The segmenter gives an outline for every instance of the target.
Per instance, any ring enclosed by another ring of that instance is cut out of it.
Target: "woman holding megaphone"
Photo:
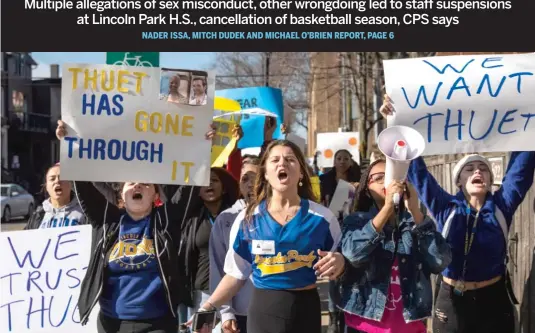
[[[452,261],[442,273],[442,283],[438,289],[433,327],[435,332],[446,333],[514,333],[514,315],[512,301],[514,297],[506,269],[506,250],[507,234],[517,208],[522,202],[533,182],[535,167],[535,152],[513,152],[501,188],[492,194],[493,176],[489,161],[483,156],[475,154],[465,156],[454,167],[452,177],[459,190],[456,195],[451,195],[442,188],[428,170],[422,157],[411,162],[408,174],[409,181],[414,185],[419,197],[437,223],[440,230],[452,248]],[[387,95],[380,110],[384,117],[395,112],[392,101]]]
[[[451,250],[441,234],[436,231],[435,224],[420,211],[418,198],[412,186],[395,180],[385,185],[385,161],[380,159],[373,162],[362,176],[357,192],[355,212],[344,220],[341,246],[343,255],[347,260],[345,274],[342,275],[340,283],[341,298],[339,304],[345,315],[346,332],[391,333],[426,333],[426,328],[423,320],[432,315],[432,289],[430,274],[438,274],[451,262]],[[396,205],[395,196],[405,199]]]

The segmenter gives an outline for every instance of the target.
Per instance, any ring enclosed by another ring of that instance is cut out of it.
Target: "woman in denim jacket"
[[[342,252],[347,261],[346,270],[340,281],[340,307],[344,312],[348,332],[401,333],[425,333],[426,329],[423,320],[431,316],[433,302],[430,275],[439,273],[451,262],[451,251],[449,246],[441,235],[436,230],[434,222],[421,213],[416,193],[412,186],[394,181],[384,191],[385,160],[375,160],[362,176],[356,199],[356,212],[346,218],[343,225]],[[399,213],[393,201],[394,193],[399,193],[405,200],[400,203]]]

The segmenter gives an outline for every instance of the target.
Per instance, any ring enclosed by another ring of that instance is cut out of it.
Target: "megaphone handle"
[[[400,194],[398,193],[394,193],[393,197],[393,201],[395,205],[395,206],[399,206],[400,200]]]

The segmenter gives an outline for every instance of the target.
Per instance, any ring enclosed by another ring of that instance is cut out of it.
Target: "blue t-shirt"
[[[262,289],[273,289],[280,290],[302,288],[316,283],[317,279],[313,266],[320,258],[316,250],[331,251],[336,251],[341,237],[340,224],[330,210],[314,202],[302,199],[301,208],[294,218],[283,226],[274,220],[267,211],[265,200],[256,209],[250,222],[245,220],[245,210],[240,213],[233,224],[230,234],[230,247],[225,260],[225,273],[242,280],[246,279],[252,274],[253,282],[256,287]]]
[[[121,220],[119,239],[112,249],[109,258],[106,278],[103,288],[103,293],[100,298],[101,311],[107,316],[124,320],[140,320],[160,318],[169,315],[170,311],[168,306],[155,252],[153,233],[150,227],[150,217],[134,222],[126,213]]]

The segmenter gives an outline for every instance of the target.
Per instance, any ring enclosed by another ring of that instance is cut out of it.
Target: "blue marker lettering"
[[[33,310],[33,305],[34,301],[32,297],[30,297],[29,305],[27,315],[27,328],[30,329],[30,324],[31,318],[34,313],[41,313],[41,326],[39,327],[43,328],[44,326],[44,313],[45,311],[49,311],[49,308],[45,308],[45,296],[41,296],[41,307],[36,309],[37,310]]]
[[[39,280],[39,279],[41,276],[41,272],[39,271],[33,271],[29,272],[26,286],[26,290],[29,292],[31,289],[31,284],[32,284],[42,293],[43,293],[43,289],[37,284],[35,280]]]
[[[31,250],[27,251],[21,263],[11,240],[11,237],[7,237],[8,241],[9,244],[13,254],[14,254],[17,264],[20,268],[23,268],[27,259],[29,260],[31,266],[35,269],[36,269],[40,268],[43,263],[44,259],[49,247],[51,240],[49,239],[42,253],[41,258],[37,265],[34,264],[31,252]]]
[[[519,73],[514,73],[509,75],[509,78],[518,77],[517,82],[517,89],[518,93],[521,93],[521,78],[523,75],[527,76],[531,76],[535,75],[531,72],[517,72]]]
[[[487,130],[482,136],[478,138],[474,137],[473,133],[472,132],[472,126],[474,118],[476,112],[473,109],[471,112],[471,116],[469,126],[469,133],[470,137],[474,140],[481,140],[485,138],[490,134],[495,122],[497,115],[497,110],[494,110],[494,112],[492,120]]]
[[[506,122],[510,122],[514,120],[514,118],[507,118],[509,115],[514,113],[518,111],[517,109],[513,110],[510,110],[505,113],[498,127],[498,132],[501,134],[510,134],[515,132],[518,130],[512,130],[508,132],[504,132],[502,131],[502,127]]]
[[[427,118],[428,120],[427,130],[428,134],[428,142],[431,142],[432,140],[432,118],[433,116],[442,115],[442,116],[445,114],[441,113],[433,113],[435,114],[428,113],[428,114],[422,117],[417,119],[413,124],[415,125],[420,121]]]
[[[79,146],[79,159],[95,159],[106,160],[104,159],[117,160],[122,159],[128,161],[136,159],[140,161],[146,161],[163,163],[163,143],[150,143],[144,140],[136,141],[120,141],[116,139],[112,139],[107,142],[103,139],[86,139],[71,137],[64,137],[68,144],[68,157],[72,158],[74,146],[77,142]]]
[[[49,282],[49,278],[50,272],[47,271],[45,274],[45,279],[47,287],[51,290],[56,290],[59,285],[59,283],[61,279],[62,273],[63,272],[62,269],[59,269],[59,270],[55,285],[53,286],[51,286]]]
[[[8,319],[8,329],[11,333],[12,329],[12,319],[11,313],[12,313],[11,309],[11,305],[14,304],[19,303],[24,301],[22,300],[16,300],[2,305],[0,308],[6,307],[7,305]]]
[[[529,122],[532,117],[535,117],[535,114],[533,113],[529,113],[525,114],[521,114],[522,117],[526,118],[526,121],[524,127],[524,131],[526,131],[527,127]]]
[[[49,304],[49,308],[48,315],[49,324],[53,327],[58,327],[63,324],[67,316],[68,310],[72,300],[72,294],[69,298],[69,300],[64,312],[63,316],[58,324],[54,324],[52,321],[51,315],[53,311],[52,310],[52,304],[54,297],[55,296],[51,296]]]
[[[22,275],[22,273],[11,273],[6,275],[5,275],[1,277],[0,276],[0,280],[5,279],[3,278],[9,277],[9,285],[10,295],[13,295],[13,290],[12,286],[13,284],[13,280],[12,276],[17,275]]]
[[[86,115],[87,113],[87,109],[89,106],[90,110],[89,114],[94,115],[95,111],[95,105],[96,101],[95,100],[96,98],[94,94],[91,95],[91,100],[89,103],[87,100],[88,96],[87,94],[83,94],[82,99],[82,115]]]
[[[466,126],[465,125],[462,121],[462,110],[458,110],[458,118],[457,123],[450,124],[451,110],[452,109],[448,109],[447,111],[444,130],[444,137],[447,142],[449,140],[448,136],[448,132],[449,128],[454,127],[458,127],[458,140],[462,140],[462,126]]]
[[[80,285],[81,281],[77,276],[71,275],[71,272],[76,272],[76,268],[71,268],[73,269],[69,269],[66,273],[66,276],[71,278],[75,280],[76,280],[76,284],[71,286],[70,284],[69,287],[71,289],[77,288]]]
[[[427,60],[424,60],[422,61],[430,66],[439,73],[442,74],[444,74],[447,68],[451,68],[454,71],[459,74],[463,72],[465,72],[464,71],[470,63],[471,63],[476,59],[472,59],[466,63],[465,64],[462,68],[461,70],[458,70],[450,64],[448,64],[442,68],[442,70],[437,67]]]
[[[66,256],[62,257],[58,257],[58,252],[59,246],[63,244],[72,242],[76,242],[76,239],[72,239],[60,242],[61,238],[68,235],[73,234],[77,234],[80,232],[78,231],[70,231],[59,235],[54,253],[55,259],[59,261],[80,255],[77,253],[72,253]]]
[[[477,94],[481,94],[481,92],[486,81],[487,84],[488,92],[490,96],[494,97],[494,98],[498,96],[506,79],[506,76],[503,76],[495,92],[493,92],[491,86],[490,81],[489,74],[485,74],[481,82],[477,91]]]
[[[481,66],[482,67],[488,69],[496,68],[500,67],[504,67],[503,66],[502,64],[498,65],[488,66],[486,64],[487,62],[500,61],[504,58],[502,57],[492,57],[488,58],[485,58],[482,63]]]
[[[447,98],[448,100],[451,98],[452,94],[455,90],[462,89],[464,89],[466,92],[467,96],[471,97],[471,94],[469,89],[465,81],[464,77],[459,77],[454,83],[450,89],[449,93],[448,93]],[[462,82],[462,85],[458,86],[461,82]]]
[[[439,82],[438,85],[435,90],[433,97],[431,101],[428,100],[426,92],[424,86],[420,86],[417,95],[414,105],[410,102],[406,92],[405,88],[401,88],[408,105],[413,109],[417,109],[420,99],[420,97],[423,96],[423,98],[428,106],[431,106],[435,104],[438,94],[443,83],[444,82]]]

